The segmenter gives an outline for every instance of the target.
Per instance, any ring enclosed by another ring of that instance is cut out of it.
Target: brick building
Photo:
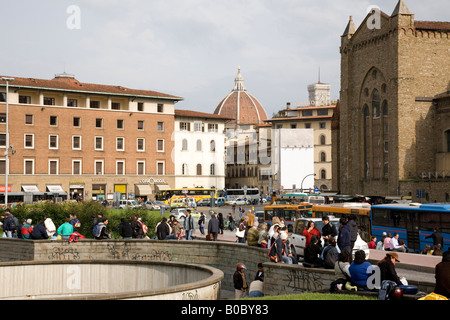
[[[351,17],[341,39],[341,81],[340,104],[333,122],[333,143],[336,147],[333,159],[333,177],[337,178],[337,187],[342,193],[387,196],[409,196],[419,202],[450,201],[450,115],[448,104],[450,85],[449,32],[450,22],[418,21],[403,0],[400,0],[390,16],[378,10],[369,13],[357,29]]]
[[[49,80],[16,77],[9,85],[9,124],[10,142],[16,154],[9,156],[9,184],[12,198],[9,202],[14,201],[14,196],[32,195],[33,200],[58,196],[64,199],[81,199],[112,200],[113,192],[120,191],[125,198],[132,196],[150,198],[158,189],[158,185],[174,185],[174,164],[171,158],[171,152],[175,143],[171,139],[174,129],[174,104],[183,98],[158,92],[143,90],[136,90],[118,86],[92,84],[79,82],[75,77],[64,73]],[[5,105],[6,97],[5,82],[0,82],[0,148],[6,150],[6,114]],[[4,188],[5,159],[1,151],[0,160],[0,184]],[[0,190],[0,202],[4,201],[4,190]]]

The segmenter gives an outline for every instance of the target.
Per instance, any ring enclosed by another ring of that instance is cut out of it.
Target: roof
[[[446,31],[450,31],[450,22],[434,21],[415,21],[414,24],[416,29],[423,30],[435,30]]]
[[[188,110],[175,110],[175,116],[185,117],[196,118],[206,118],[222,120],[233,120],[233,118],[228,117],[216,114],[213,114],[200,112]]]
[[[239,68],[238,73],[235,79],[235,85],[232,91],[219,103],[214,112],[216,114],[231,118],[234,119],[229,122],[240,124],[259,124],[268,119],[266,112],[260,102],[246,90]]]
[[[135,96],[176,100],[183,100],[183,98],[176,96],[149,90],[144,90],[132,89],[121,86],[108,85],[85,83],[80,82],[73,76],[64,73],[60,75],[56,75],[54,79],[50,80],[42,79],[30,78],[14,77],[14,81],[9,83],[9,87],[36,89],[43,89],[61,91],[65,91],[85,93],[93,93],[115,95]]]

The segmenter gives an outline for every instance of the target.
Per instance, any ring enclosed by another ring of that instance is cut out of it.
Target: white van
[[[119,203],[119,209],[129,209],[138,208],[139,206],[138,202],[135,200],[131,200],[127,199],[129,200],[120,200]]]

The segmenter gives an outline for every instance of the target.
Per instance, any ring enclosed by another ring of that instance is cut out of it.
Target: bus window
[[[274,215],[274,214],[273,210],[265,210],[264,215],[264,220],[269,221],[271,222]]]
[[[440,224],[437,225],[437,226],[440,231],[441,232],[446,233],[450,233],[450,214],[446,213],[441,213],[441,219]]]
[[[422,212],[420,215],[420,222],[421,230],[427,231],[431,231],[434,229],[433,228],[441,226],[441,222],[440,219],[441,213],[435,212]]]

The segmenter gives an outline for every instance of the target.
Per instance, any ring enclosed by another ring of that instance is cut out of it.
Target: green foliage
[[[70,214],[75,214],[81,223],[79,232],[87,238],[93,238],[92,232],[94,219],[101,212],[104,218],[108,218],[108,229],[112,234],[112,238],[120,238],[119,233],[119,226],[121,222],[121,218],[126,218],[129,222],[132,215],[141,217],[142,221],[149,227],[148,237],[153,237],[156,226],[161,219],[159,211],[150,211],[144,208],[136,209],[128,209],[124,210],[108,209],[102,206],[99,202],[95,201],[73,202],[69,201],[61,203],[55,203],[51,201],[41,201],[31,205],[19,205],[11,209],[12,214],[18,218],[20,222],[25,219],[31,218],[33,226],[44,220],[44,214],[52,219],[57,228],[61,225],[68,219]],[[166,213],[166,217],[169,215]]]

